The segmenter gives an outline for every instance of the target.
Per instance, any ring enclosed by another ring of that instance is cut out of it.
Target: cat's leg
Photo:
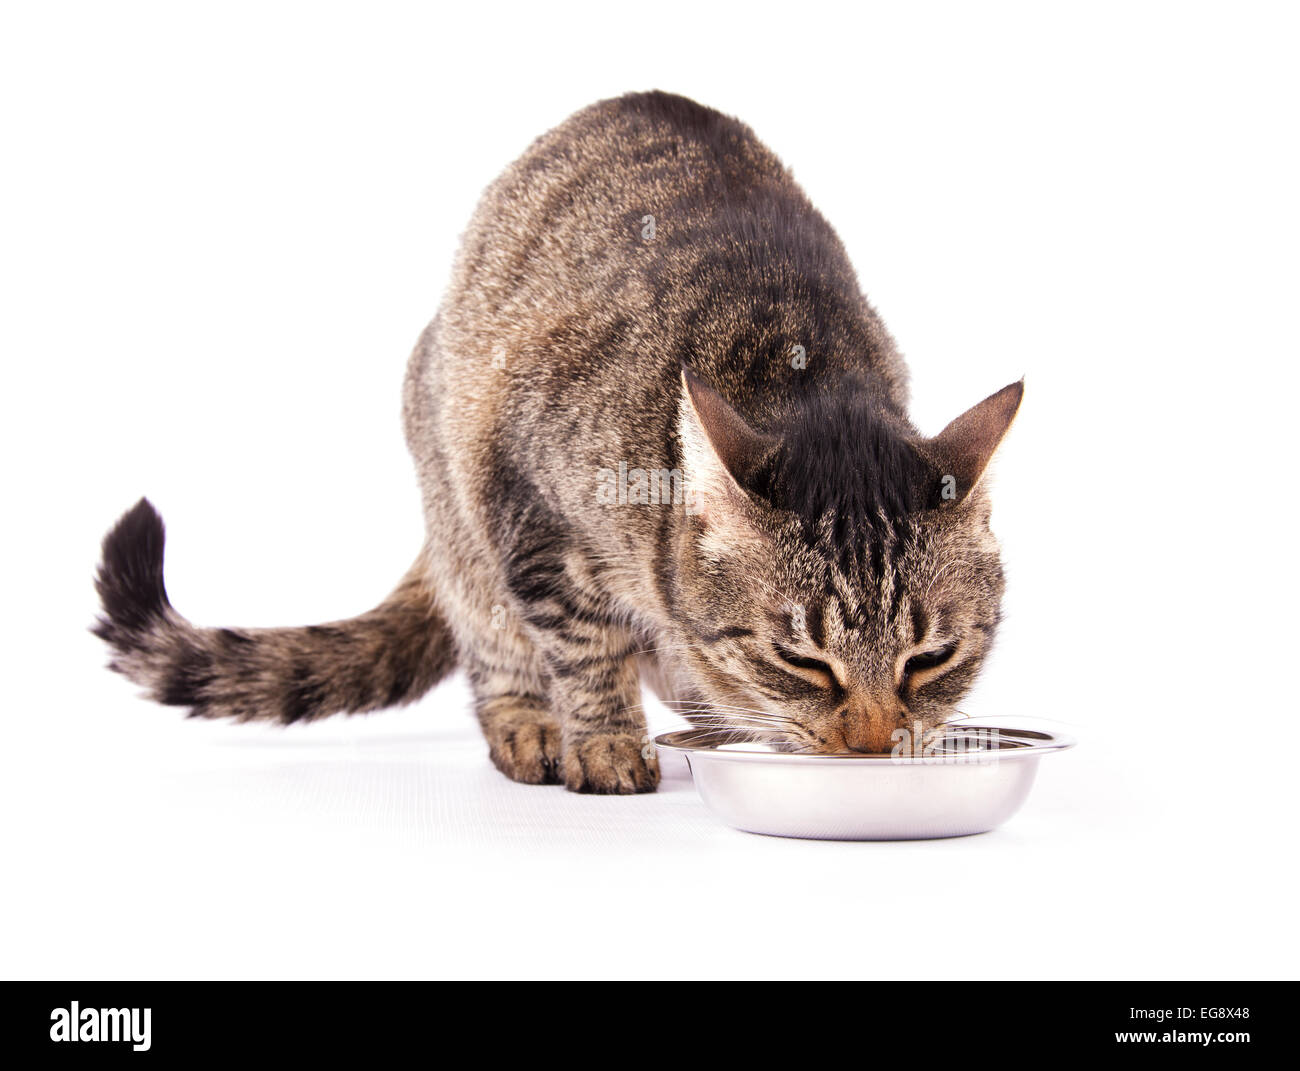
[[[577,629],[558,630],[545,642],[544,653],[550,675],[552,701],[561,718],[563,737],[563,773],[565,786],[572,791],[604,793],[635,793],[652,791],[659,781],[659,770],[653,745],[649,740],[641,704],[635,641],[631,633],[610,625],[598,635],[585,635]]]
[[[581,558],[569,553],[538,524],[520,528],[533,537],[527,545],[515,544],[502,582],[472,559],[448,554],[439,571],[440,597],[457,638],[457,648],[474,692],[475,710],[495,766],[514,781],[536,784],[562,783],[572,791],[599,793],[652,792],[660,777],[653,746],[649,741],[641,708],[637,650],[644,646],[609,607]]]
[[[486,661],[477,656],[472,662],[469,674],[475,698],[475,711],[489,748],[489,755],[494,765],[510,779],[527,784],[555,784],[561,781],[562,734],[560,722],[551,711],[544,685],[517,667]]]
[[[551,710],[547,673],[517,606],[499,575],[485,564],[485,558],[466,551],[471,539],[460,535],[445,512],[433,515],[441,527],[435,543],[433,582],[456,640],[460,663],[465,669],[473,692],[475,712],[488,745],[491,762],[511,780],[533,784],[560,783],[561,728],[559,720]]]
[[[471,653],[464,659],[474,696],[475,712],[488,745],[491,761],[505,775],[515,781],[532,784],[555,784],[561,782],[561,725],[551,708],[547,676],[538,654],[516,610],[505,600],[474,607],[478,625],[472,643],[466,645]]]
[[[576,589],[568,588],[560,600],[569,610],[560,610],[552,598],[525,604],[495,604],[488,628],[480,633],[466,662],[475,698],[475,708],[494,764],[511,779],[532,784],[563,783],[573,792],[630,793],[652,791],[658,782],[658,768],[639,703],[639,678],[634,637],[613,620],[600,616]]]
[[[509,585],[528,633],[546,671],[550,707],[559,717],[562,733],[562,779],[569,791],[622,794],[652,791],[658,783],[659,770],[653,745],[649,742],[641,703],[637,651],[643,644],[612,609],[580,554],[564,551],[560,543],[537,543],[530,549],[518,548],[509,568]]]
[[[406,437],[419,471],[431,556],[432,577],[474,694],[474,707],[494,765],[510,779],[535,785],[561,782],[561,728],[550,704],[548,675],[505,579],[503,560],[526,550],[525,543],[551,530],[539,515],[546,509],[543,497],[518,486],[518,465],[510,461],[484,471],[479,458],[493,455],[486,440],[479,451],[472,444],[493,426],[489,414],[482,413],[483,399],[499,396],[500,378],[482,388],[472,386],[484,366],[444,350],[440,318],[435,318],[418,343],[408,365],[403,408]]]

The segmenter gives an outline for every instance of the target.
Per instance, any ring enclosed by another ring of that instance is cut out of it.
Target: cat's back
[[[471,277],[487,277],[500,271],[503,252],[587,270],[603,249],[609,259],[651,245],[657,237],[644,217],[658,213],[657,224],[672,227],[674,210],[688,213],[744,198],[755,186],[789,183],[788,172],[745,124],[681,96],[656,91],[603,100],[582,110],[537,139],[486,191],[464,240],[460,268]]]
[[[717,206],[747,201],[755,187],[793,185],[780,162],[743,123],[683,97],[656,91],[603,100],[582,110],[537,139],[485,192],[464,236],[443,312],[458,324],[544,326],[532,315],[543,303],[554,312],[551,323],[585,312],[584,300],[638,302],[638,279],[654,268],[674,236],[702,225]]]
[[[759,422],[778,417],[796,393],[818,383],[829,388],[845,374],[870,377],[884,403],[899,407],[905,396],[905,373],[890,338],[864,299],[841,242],[775,154],[744,123],[683,97],[657,91],[625,95],[588,106],[534,141],[486,190],[467,228],[435,326],[413,360],[407,395],[408,424],[437,426],[448,441],[482,451],[512,435],[533,444],[589,442],[607,452],[661,450],[680,403],[680,366],[686,364]],[[812,354],[816,359],[792,368],[791,352]]]
[[[541,136],[487,188],[464,234],[445,299],[409,363],[403,406],[407,438],[425,477],[427,502],[462,501],[479,524],[491,515],[504,485],[525,471],[552,491],[556,505],[577,517],[595,498],[589,481],[613,460],[634,458],[645,467],[672,468],[683,364],[697,373],[760,427],[783,419],[802,392],[834,392],[846,376],[901,414],[907,375],[888,333],[865,301],[841,242],[774,153],[742,122],[682,97],[650,91],[597,102]]]
[[[817,309],[791,307],[789,296],[873,319],[839,239],[796,184],[790,172],[744,123],[683,97],[654,90],[605,100],[583,109],[536,140],[485,192],[465,234],[440,315],[444,336],[457,361],[494,360],[544,375],[557,371],[553,356],[581,350],[635,353],[672,371],[688,349],[705,350],[679,328],[692,324],[715,340],[719,310],[760,323],[774,321],[773,302],[780,301],[808,347],[824,340],[823,350],[841,349],[840,340],[820,339]],[[706,366],[697,369],[716,381],[730,379],[739,369]]]

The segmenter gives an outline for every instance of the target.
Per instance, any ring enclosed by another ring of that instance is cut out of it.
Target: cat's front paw
[[[655,750],[646,737],[625,733],[599,733],[566,741],[563,759],[565,787],[571,791],[602,794],[630,794],[654,791],[659,781],[659,769]]]
[[[541,715],[534,717],[499,718],[484,725],[491,760],[498,769],[513,781],[529,784],[554,784],[560,782],[561,735],[559,725],[554,719]]]

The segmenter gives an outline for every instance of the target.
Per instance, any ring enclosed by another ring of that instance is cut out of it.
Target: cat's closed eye
[[[908,658],[903,667],[903,674],[905,680],[925,671],[941,667],[949,661],[955,653],[958,645],[954,640],[943,647],[917,654]]]
[[[780,644],[774,644],[774,649],[782,660],[788,665],[799,669],[824,675],[827,679],[826,683],[831,684],[838,683],[831,666],[824,661],[802,655]]]

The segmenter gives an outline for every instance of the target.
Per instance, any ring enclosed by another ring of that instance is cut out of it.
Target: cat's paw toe
[[[659,781],[659,769],[653,745],[649,745],[646,737],[625,733],[592,734],[568,741],[565,746],[563,762],[564,782],[567,789],[574,792],[605,794],[630,794],[654,791]]]
[[[561,780],[561,736],[558,724],[552,719],[540,719],[515,721],[493,727],[487,734],[491,760],[498,769],[513,781],[530,784],[558,784]]]

